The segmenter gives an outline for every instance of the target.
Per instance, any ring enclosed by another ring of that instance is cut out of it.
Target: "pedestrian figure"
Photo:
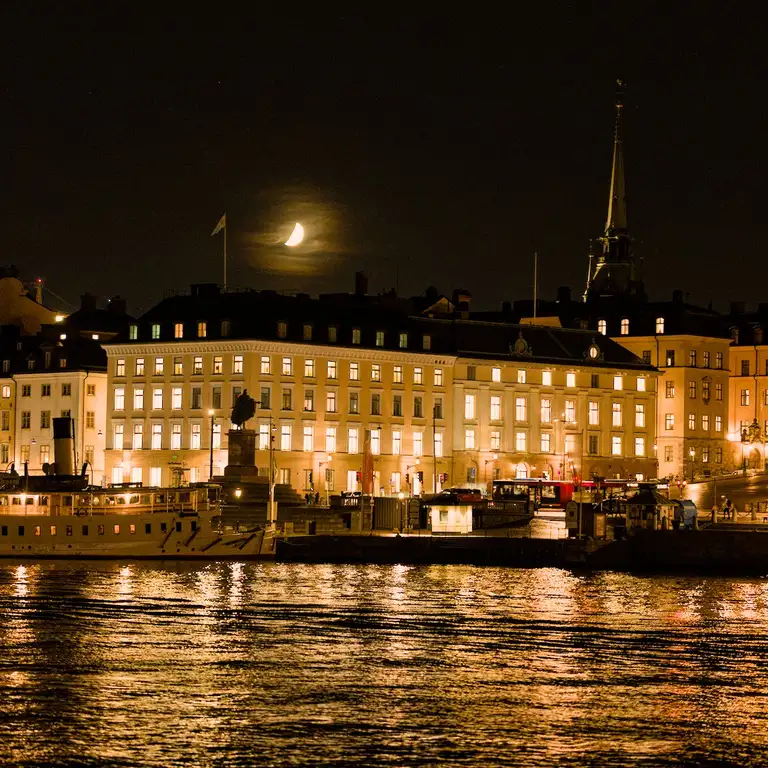
[[[723,509],[724,515],[724,519],[729,519],[731,511],[731,504],[730,499],[726,496],[724,503]]]
[[[315,493],[315,504],[318,505],[319,505],[320,497],[320,495],[319,491]]]
[[[309,493],[305,493],[305,503],[308,507],[310,504],[310,497]]]

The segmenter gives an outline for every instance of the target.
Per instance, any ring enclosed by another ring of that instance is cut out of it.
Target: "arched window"
[[[629,319],[624,317],[621,321],[621,335],[628,335],[629,333]]]
[[[606,321],[604,320],[599,320],[597,326],[598,332],[603,335],[606,335],[607,326],[606,325]]]
[[[656,334],[663,334],[665,331],[665,319],[662,317],[656,317]]]
[[[528,471],[526,463],[519,463],[516,467],[516,478],[528,478]]]

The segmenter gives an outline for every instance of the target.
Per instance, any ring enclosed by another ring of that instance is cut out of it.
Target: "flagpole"
[[[224,268],[223,272],[224,280],[224,291],[226,294],[227,288],[227,226],[225,221],[224,232]]]

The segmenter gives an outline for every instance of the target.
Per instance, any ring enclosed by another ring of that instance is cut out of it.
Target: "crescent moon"
[[[294,229],[287,241],[284,244],[285,246],[292,247],[298,246],[303,240],[304,236],[304,228],[298,221],[295,225]]]

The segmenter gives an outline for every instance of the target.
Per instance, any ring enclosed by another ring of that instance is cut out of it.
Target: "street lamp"
[[[213,409],[209,409],[208,414],[210,417],[210,451],[209,474],[209,482],[211,482],[213,477],[213,461],[214,439],[214,418],[215,412]]]
[[[689,454],[691,461],[691,483],[695,482],[694,481],[695,458],[695,449],[690,447]]]
[[[498,460],[498,454],[494,453],[490,458],[485,460],[484,465],[484,471],[486,487],[488,486],[487,466],[489,463],[493,463]]]

